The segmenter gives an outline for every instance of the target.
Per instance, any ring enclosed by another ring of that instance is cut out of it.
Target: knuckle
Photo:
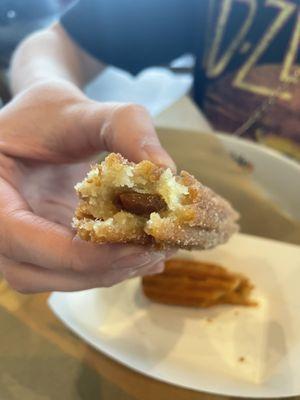
[[[113,107],[113,109],[111,113],[107,119],[105,124],[103,124],[100,134],[107,148],[111,149],[115,147],[118,143],[119,137],[119,133],[125,130],[131,130],[133,125],[140,124],[141,121],[146,121],[151,118],[146,108],[141,105],[132,103],[125,103],[123,104],[119,104]]]
[[[125,105],[125,109],[126,107],[128,111],[134,113],[148,113],[145,107],[139,104],[133,103],[127,103],[129,104]]]
[[[138,104],[132,103],[127,103],[120,105],[117,109],[116,116],[130,116],[130,117],[138,115],[148,115],[148,112],[144,106]]]

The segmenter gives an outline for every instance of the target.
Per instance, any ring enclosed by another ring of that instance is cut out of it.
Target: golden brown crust
[[[177,305],[195,307],[208,307],[219,304],[232,304],[237,305],[252,306],[256,304],[250,297],[253,286],[249,279],[241,275],[232,273],[218,265],[188,260],[178,259],[173,259],[165,262],[165,271],[160,274],[142,278],[142,285],[144,293],[150,300],[160,303],[172,305]]]
[[[161,168],[148,161],[143,161],[138,164],[130,163],[120,155],[111,153],[102,164],[94,166],[84,181],[76,185],[76,190],[80,199],[79,205],[75,213],[73,224],[81,238],[99,243],[120,243],[153,244],[162,248],[169,247],[207,249],[226,242],[229,238],[238,228],[236,222],[238,215],[231,207],[228,202],[200,183],[192,176],[183,170],[180,175],[174,176],[170,170]],[[156,207],[155,212],[150,213],[150,200],[143,208],[139,203],[139,210],[148,210],[149,213],[136,212],[127,205],[122,208],[119,201],[124,193],[136,193],[136,199],[151,198],[151,205]],[[160,210],[158,205],[164,205]]]

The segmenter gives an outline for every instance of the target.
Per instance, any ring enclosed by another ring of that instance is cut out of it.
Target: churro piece
[[[129,243],[155,246],[161,248],[169,247],[207,249],[226,242],[238,229],[236,222],[238,215],[231,207],[228,202],[200,183],[192,176],[184,171],[179,175],[174,175],[170,169],[165,169],[155,165],[149,161],[143,161],[137,164],[129,162],[120,155],[112,153],[100,164],[93,166],[85,179],[75,187],[79,197],[80,201],[73,220],[73,225],[82,239],[100,243]]]
[[[156,302],[165,304],[195,307],[208,307],[219,304],[228,304],[248,306],[252,306],[256,304],[250,297],[253,287],[249,279],[241,275],[230,272],[222,266],[195,261],[180,259],[173,259],[165,262],[165,269],[163,273],[156,275],[144,277],[142,280],[142,285],[144,293],[149,299]]]

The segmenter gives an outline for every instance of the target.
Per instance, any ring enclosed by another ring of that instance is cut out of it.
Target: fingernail
[[[146,276],[155,275],[163,272],[165,267],[165,266],[164,262],[159,262],[159,263],[154,265],[154,266],[142,268],[140,271],[140,275],[142,276]]]
[[[173,173],[175,173],[177,172],[177,168],[173,160],[168,156],[164,156],[156,154],[155,154],[150,157],[150,159],[157,165],[166,168],[170,168]]]
[[[115,269],[126,268],[134,269],[135,270],[143,267],[149,264],[152,265],[156,263],[157,263],[165,258],[164,254],[160,253],[156,253],[144,252],[146,253],[141,253],[135,254],[121,258],[113,262],[112,267],[113,268]]]
[[[164,167],[164,168],[169,167],[172,171],[176,173],[177,169],[177,168],[174,162],[167,152],[165,152],[162,148],[158,146],[151,145],[149,146],[144,146],[143,150],[146,154],[147,159],[148,159],[157,165]]]
[[[147,275],[155,275],[163,272],[165,268],[165,264],[162,262],[158,264],[157,264],[153,267],[148,268],[147,271],[146,271],[145,271]],[[144,269],[146,270],[146,268]]]
[[[163,272],[165,267],[164,262],[160,262],[157,264],[137,269],[131,270],[127,273],[128,278],[133,278],[139,276],[143,276],[159,274],[159,273]]]

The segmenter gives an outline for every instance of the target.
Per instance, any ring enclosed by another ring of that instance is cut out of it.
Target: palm
[[[90,167],[91,161],[76,163],[77,160],[81,160],[89,154],[83,154],[81,143],[78,139],[78,148],[72,144],[77,142],[74,136],[85,136],[77,128],[79,124],[77,119],[67,112],[68,106],[74,102],[82,101],[82,94],[79,90],[68,83],[64,84],[60,83],[58,88],[54,83],[50,88],[42,83],[18,96],[0,112],[1,130],[1,136],[4,140],[3,152],[10,155],[16,166],[16,176],[11,176],[13,182],[18,175],[18,188],[25,199],[36,214],[54,222],[69,226],[77,201],[74,185],[83,178]],[[73,150],[73,154],[68,154],[68,142]],[[64,135],[74,139],[69,141],[64,141]],[[69,115],[68,120],[65,115]]]
[[[69,226],[78,200],[74,190],[74,185],[84,177],[90,166],[90,162],[84,162],[79,164],[58,165],[46,164],[38,162],[34,162],[29,165],[28,163],[19,163],[19,167],[22,173],[22,184],[21,189],[23,195],[35,213],[47,219],[64,225]]]

